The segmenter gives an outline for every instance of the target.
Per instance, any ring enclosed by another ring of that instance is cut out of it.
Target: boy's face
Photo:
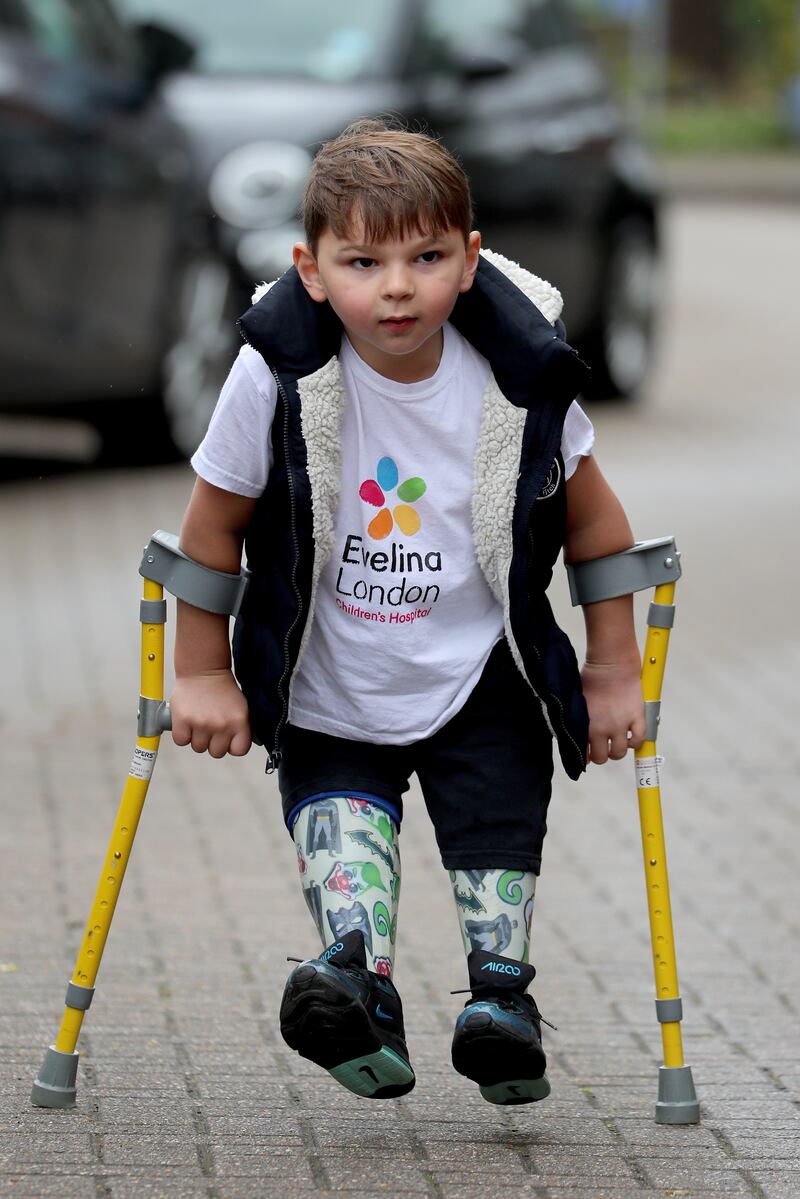
[[[367,243],[362,227],[355,227],[347,237],[339,238],[328,228],[319,237],[316,256],[301,242],[294,247],[294,262],[310,297],[319,302],[329,301],[359,356],[382,375],[400,382],[412,382],[432,376],[438,364],[442,346],[442,326],[449,317],[459,294],[470,289],[478,263],[480,234],[472,232],[465,247],[463,234],[454,228],[433,236],[417,233],[402,239]]]

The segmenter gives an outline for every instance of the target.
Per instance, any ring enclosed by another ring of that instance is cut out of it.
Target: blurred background
[[[669,261],[662,228],[667,204],[685,196],[798,198],[800,161],[800,3],[789,0],[584,0],[384,0],[372,5],[314,0],[280,8],[251,0],[221,6],[207,0],[0,0],[0,471],[8,479],[51,460],[52,469],[185,459],[199,442],[239,342],[234,323],[257,283],[285,270],[298,227],[298,201],[317,145],[358,116],[387,113],[431,130],[458,154],[470,175],[483,242],[552,281],[564,294],[568,334],[594,368],[591,401],[646,398],[664,314]],[[133,418],[147,434],[130,439]]]

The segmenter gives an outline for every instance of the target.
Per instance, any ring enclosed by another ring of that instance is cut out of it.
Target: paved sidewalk
[[[757,314],[787,357],[754,358],[754,316],[737,301],[733,278],[778,240],[789,262],[800,246],[800,231],[746,211],[724,218],[689,206],[676,209],[669,232],[677,266],[675,308],[654,396],[634,412],[613,406],[596,411],[603,467],[633,513],[638,536],[676,532],[685,564],[664,698],[665,812],[687,1052],[703,1110],[699,1127],[664,1128],[653,1121],[660,1051],[631,763],[595,768],[577,787],[558,777],[534,922],[537,1002],[559,1032],[545,1031],[554,1094],[546,1102],[513,1110],[488,1106],[449,1064],[449,1043],[466,973],[449,889],[418,794],[410,799],[402,836],[404,875],[397,973],[419,1085],[403,1100],[371,1104],[353,1097],[287,1050],[275,1027],[287,956],[309,954],[317,943],[299,893],[294,858],[260,754],[218,764],[164,742],[84,1032],[76,1111],[42,1111],[29,1106],[30,1086],[53,1035],[132,750],[137,688],[140,549],[154,528],[176,529],[191,480],[185,467],[18,482],[0,492],[2,659],[3,791],[0,856],[0,1199],[263,1199],[268,1196],[424,1196],[430,1199],[632,1199],[642,1197],[797,1199],[800,1083],[797,829],[796,643],[789,638],[794,625],[797,407],[790,370],[793,285],[775,286]],[[580,629],[560,579],[555,598],[570,627]],[[697,315],[718,311],[696,356]],[[754,259],[723,265],[733,245]]]
[[[656,161],[661,184],[667,197],[676,200],[702,200],[717,203],[767,202],[788,204],[796,209],[800,201],[800,146],[780,152],[768,151],[747,153],[711,153],[659,154]]]

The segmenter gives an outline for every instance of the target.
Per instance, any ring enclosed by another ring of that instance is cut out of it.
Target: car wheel
[[[643,221],[629,219],[620,223],[613,233],[601,287],[599,307],[591,334],[582,348],[593,373],[587,394],[592,398],[634,397],[646,379],[652,357],[657,309],[658,281],[658,257],[652,231]]]
[[[132,400],[130,408],[108,402],[79,410],[78,415],[83,416],[94,425],[100,439],[95,465],[109,467],[162,464],[176,461],[178,457],[171,433],[166,421],[160,396],[143,393]]]
[[[163,409],[172,440],[178,451],[186,458],[191,456],[204,436],[221,389],[241,344],[235,322],[242,309],[241,298],[228,269],[222,261],[210,255],[204,255],[190,260],[183,268],[175,300],[176,312],[173,340],[164,357],[162,380]]]

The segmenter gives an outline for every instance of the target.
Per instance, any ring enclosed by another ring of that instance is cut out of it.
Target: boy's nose
[[[413,283],[410,271],[406,267],[398,265],[387,269],[384,276],[383,285],[383,292],[384,298],[393,299],[409,296],[413,291]]]

